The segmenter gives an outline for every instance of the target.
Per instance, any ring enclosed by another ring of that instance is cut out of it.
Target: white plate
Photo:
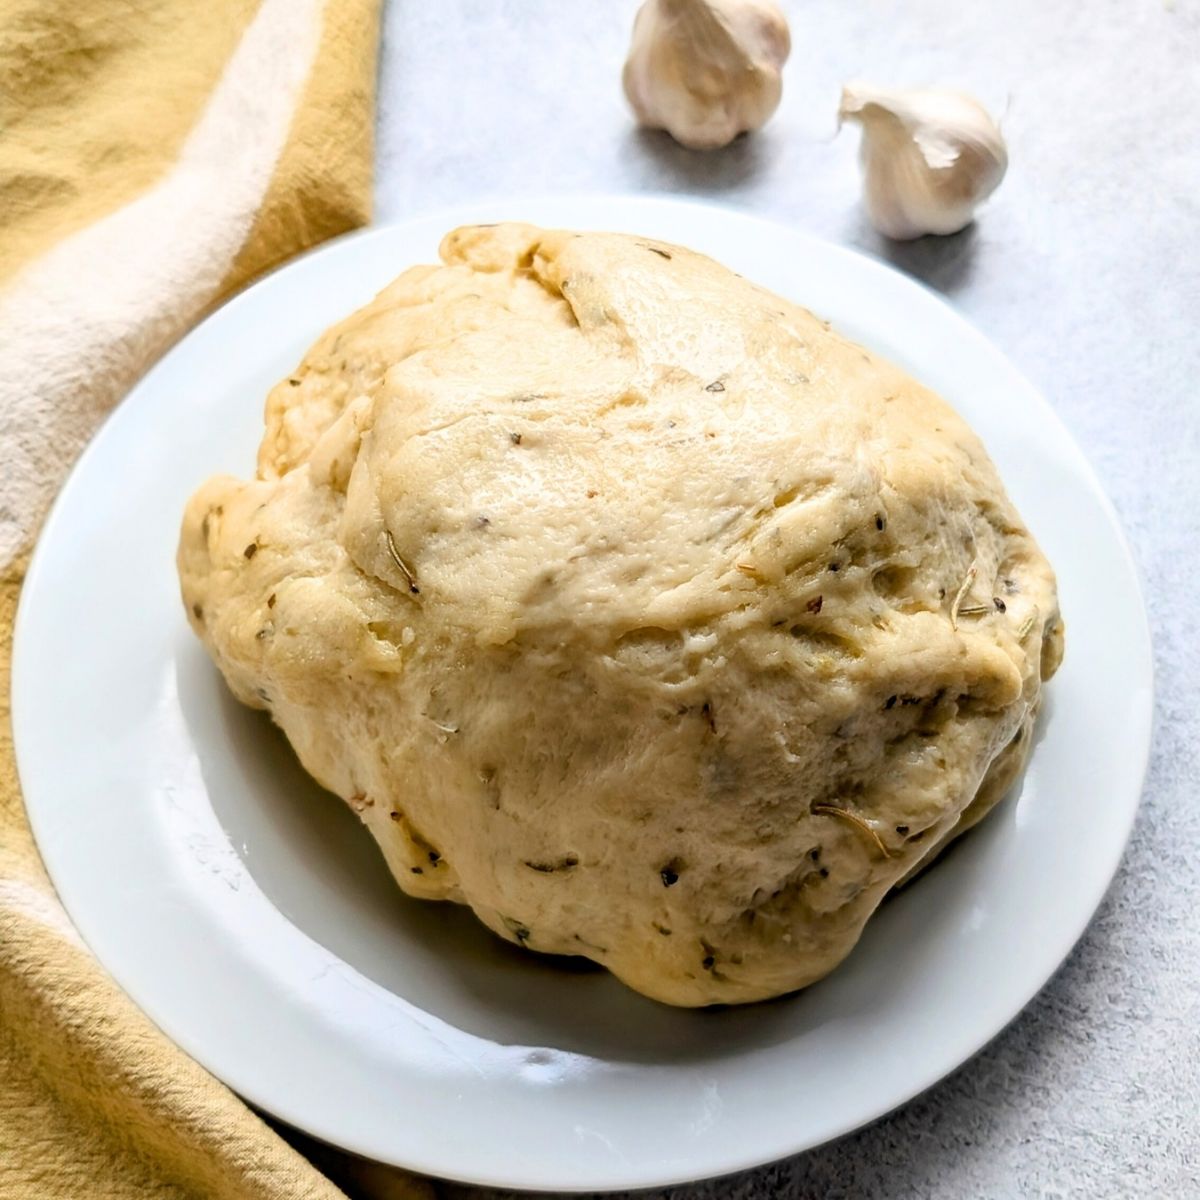
[[[1043,985],[1085,928],[1116,868],[1136,808],[1148,750],[1152,684],[1148,633],[1134,571],[1112,511],[1079,451],[1044,400],[987,340],[931,293],[877,262],[746,215],[665,199],[559,199],[482,204],[346,238],[286,267],[225,306],[169,354],[110,418],[71,476],[45,529],[22,595],[14,663],[15,726],[21,778],[39,846],[64,903],[96,955],[163,1030],[248,1100],[322,1139],[386,1162],[487,1185],[575,1190],[657,1185],[740,1169],[816,1145],[880,1115],[940,1079],[994,1036]],[[234,703],[183,620],[173,562],[179,517],[188,494],[213,471],[251,473],[265,394],[320,333],[412,263],[433,261],[440,234],[457,223],[511,218],[570,227],[624,229],[688,244],[811,308],[912,371],[950,400],[982,434],[1014,498],[1059,572],[1068,655],[1051,689],[1033,761],[1017,793],[917,884],[884,905],[849,960],[826,980],[794,998],[733,1011],[675,1011],[635,996],[605,974],[541,960],[492,938],[466,910],[404,899],[353,815],[308,780],[268,721]]]

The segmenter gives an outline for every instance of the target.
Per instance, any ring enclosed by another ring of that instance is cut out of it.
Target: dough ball
[[[443,265],[411,268],[360,311],[326,333],[269,396],[256,480],[212,479],[188,505],[177,559],[188,617],[239,699],[273,714],[309,773],[360,813],[401,887],[412,896],[466,903],[496,934],[536,951],[589,956],[640,992],[678,1006],[753,1001],[807,986],[843,960],[884,895],[994,805],[1025,760],[1042,687],[1063,653],[1054,577],[975,435],[940,398],[810,314],[692,251],[642,238],[504,226],[457,229],[442,243]]]

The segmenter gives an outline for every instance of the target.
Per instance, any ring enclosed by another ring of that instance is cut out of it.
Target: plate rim
[[[971,1048],[944,1056],[955,1061],[911,1074],[915,1082],[842,1123],[817,1141],[792,1138],[774,1146],[710,1156],[721,1161],[684,1176],[676,1170],[614,1170],[605,1178],[578,1182],[540,1178],[530,1173],[448,1169],[446,1163],[380,1153],[380,1147],[342,1136],[329,1143],[365,1157],[401,1168],[481,1186],[576,1192],[611,1189],[660,1187],[729,1175],[827,1144],[907,1104],[971,1060],[1017,1019],[1078,944],[1110,889],[1125,852],[1143,795],[1152,744],[1155,687],[1153,645],[1140,569],[1118,515],[1087,456],[1048,400],[1011,359],[943,296],[918,279],[859,250],[730,204],[669,193],[535,193],[493,196],[416,212],[403,220],[350,231],[279,264],[212,311],[158,359],[102,421],[66,477],[41,528],[21,588],[13,632],[11,690],[14,755],[26,810],[43,862],[59,896],[71,887],[60,880],[62,864],[45,855],[46,837],[39,805],[30,805],[27,781],[38,773],[30,761],[29,706],[19,703],[27,674],[35,670],[29,630],[35,623],[32,597],[39,591],[63,513],[69,508],[78,483],[112,430],[136,419],[141,395],[154,392],[159,376],[168,372],[177,349],[216,320],[227,321],[278,277],[299,264],[341,253],[346,244],[388,238],[397,230],[438,219],[448,230],[461,223],[480,220],[483,209],[516,210],[523,206],[611,206],[634,215],[631,209],[683,207],[771,230],[851,256],[872,273],[899,277],[939,307],[942,319],[986,344],[1021,379],[1042,420],[1051,422],[1075,454],[1081,478],[1100,507],[1136,600],[1138,627],[1127,631],[1147,672],[1146,687],[1129,743],[1134,758],[1137,795],[1125,808],[1111,850],[1097,872],[1104,880],[1080,919],[1056,927],[1054,967],[1031,975],[1013,1012],[983,1034],[970,1037]],[[139,1009],[191,1057],[247,1102],[324,1141],[307,1114],[298,1113],[252,1084],[229,1081],[239,1072],[208,1067],[194,1037],[157,1013],[124,984],[125,966],[119,971],[97,958]]]

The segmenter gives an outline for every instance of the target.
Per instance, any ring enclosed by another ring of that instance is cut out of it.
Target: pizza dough
[[[688,250],[638,237],[505,226],[456,229],[442,244],[443,265],[414,267],[322,339],[269,395],[257,479],[213,478],[192,498],[177,559],[188,616],[237,697],[272,714],[309,772],[360,814],[407,894],[467,903],[494,932],[531,950],[594,958],[639,992],[679,1006],[752,1001],[806,986],[838,964],[886,893],[987,812],[1024,764],[1042,684],[1061,661],[1062,635],[1053,572],[1010,502],[980,442],[946,403],[806,311]]]

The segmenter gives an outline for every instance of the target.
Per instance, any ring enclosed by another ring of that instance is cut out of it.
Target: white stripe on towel
[[[20,272],[0,297],[0,567],[7,566],[29,542],[66,472],[102,418],[161,352],[186,330],[212,298],[243,245],[266,194],[319,45],[322,0],[265,0],[241,39],[173,168],[147,193],[61,242]]]

